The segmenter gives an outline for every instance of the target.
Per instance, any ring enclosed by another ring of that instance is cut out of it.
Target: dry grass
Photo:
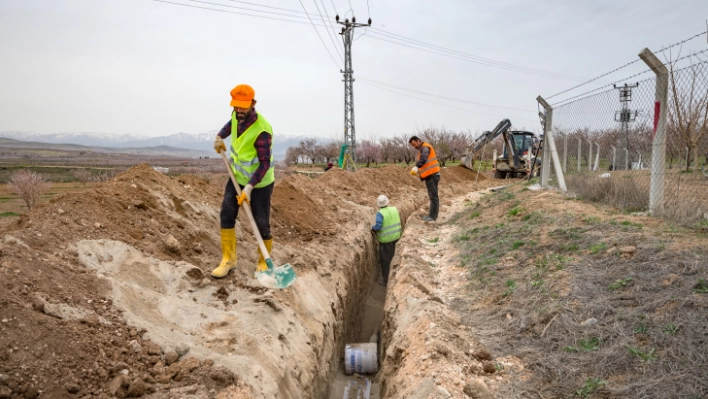
[[[566,176],[566,183],[569,191],[577,195],[580,199],[608,204],[628,212],[640,212],[647,211],[649,207],[650,189],[650,175],[648,171],[616,171],[611,173],[611,178],[600,178],[598,173],[590,173],[570,174]],[[700,174],[683,173],[679,171],[669,171],[665,178],[664,209],[659,216],[689,225],[693,225],[704,219],[708,219],[708,178]]]
[[[456,219],[462,226],[457,240],[460,251],[460,261],[469,267],[470,289],[460,294],[453,306],[463,315],[463,322],[474,328],[482,342],[499,356],[514,355],[523,361],[530,375],[528,380],[519,379],[499,396],[513,398],[703,398],[708,396],[708,351],[706,344],[708,329],[708,257],[705,240],[687,230],[683,238],[675,233],[663,235],[665,228],[646,227],[630,217],[576,215],[569,211],[571,202],[577,214],[578,201],[567,202],[557,195],[558,202],[533,207],[534,211],[509,212],[525,205],[497,194],[479,206],[467,209]],[[635,246],[636,252],[620,256],[619,251],[611,251],[621,246]],[[598,213],[588,204],[588,214]],[[598,323],[583,323],[594,318]]]

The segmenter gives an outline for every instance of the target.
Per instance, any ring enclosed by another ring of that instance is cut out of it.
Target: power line
[[[568,92],[588,84],[601,78],[609,75],[627,67],[635,63],[640,61],[640,58],[630,62],[592,79],[570,88],[550,96],[545,99],[549,99]],[[708,32],[708,30],[700,33],[668,46],[661,48],[653,53],[658,53],[683,44],[694,39],[702,36]]]
[[[223,0],[232,2],[245,4],[259,7],[272,9],[290,12],[293,13],[298,13],[302,14],[302,12],[298,10],[294,10],[277,7],[262,5],[254,3],[247,2],[239,0]]]
[[[440,51],[463,57],[472,59],[495,66],[513,68],[526,71],[550,75],[567,78],[578,79],[578,77],[522,66],[495,60],[460,51],[444,47],[421,41],[376,28],[371,28],[375,33],[386,37],[392,39],[410,43],[415,45],[429,48],[436,51]]]
[[[328,47],[322,38],[314,23],[307,12],[306,8],[302,2],[302,0],[298,0],[305,11],[317,35],[320,40],[333,61],[336,65],[338,69],[341,69],[339,65],[331,53]],[[336,45],[335,48],[336,50]]]
[[[327,9],[325,5],[324,0],[320,0],[321,3],[327,17],[327,20],[332,30],[335,35],[337,34],[337,32],[332,23],[328,13]],[[343,50],[343,47],[341,43],[339,45],[342,50]],[[336,8],[335,11],[336,13]]]
[[[309,25],[308,22],[304,21],[291,20],[287,19],[270,17],[262,15],[243,13],[244,12],[231,11],[200,6],[188,4],[179,3],[165,0],[149,0],[151,1],[168,4],[199,9],[218,12],[237,15],[248,16],[264,19],[274,20],[278,21],[295,23],[300,24]],[[318,25],[321,26],[326,26],[324,25]]]
[[[397,89],[425,95],[438,98],[469,104],[488,107],[509,110],[535,113],[535,111],[524,109],[513,108],[493,105],[475,102],[448,97],[425,92],[413,89],[397,86],[374,80],[359,76],[356,76],[357,79],[368,82]]]
[[[235,9],[243,10],[253,12],[265,13],[275,15],[283,16],[291,18],[306,18],[305,16],[295,15],[286,14],[277,12],[260,10],[235,6],[227,5],[201,0],[181,0],[186,1],[211,5],[228,8]]]
[[[522,67],[513,67],[503,66],[486,61],[460,56],[448,53],[425,48],[417,47],[415,46],[393,41],[372,35],[372,32],[367,32],[364,36],[371,38],[418,50],[448,57],[472,63],[479,64],[516,72],[524,73],[537,76],[559,79],[570,79],[567,77],[563,77],[559,75],[551,75],[550,73],[542,72],[538,72],[530,70],[520,69]]]
[[[325,31],[327,32],[328,36],[332,42],[335,49],[340,59],[340,60],[344,61],[342,56],[337,45],[337,44],[332,36],[331,32],[325,26]],[[317,5],[317,0],[313,0],[318,11],[318,13],[324,21],[324,17],[323,17],[318,4]]]
[[[278,15],[287,18],[279,18],[270,16],[247,13],[200,6],[175,2],[166,0],[150,0],[157,2],[174,5],[218,12],[255,17],[265,19],[302,24],[307,24],[307,21],[294,20],[288,18],[307,18],[310,24],[317,26],[326,27],[325,19],[320,13],[320,20],[324,24],[314,23],[310,15],[306,12],[277,7],[265,6],[249,2],[237,0],[223,0],[259,7],[268,8],[295,14],[304,14],[302,15],[292,15],[227,5],[200,0],[184,0],[210,5],[260,13],[268,13],[274,15]],[[457,53],[466,57],[477,57],[478,61],[464,59],[465,61],[478,63],[485,65],[498,67],[519,72],[524,72],[542,76],[558,78],[565,75],[552,73],[493,60],[468,54],[418,41],[388,32],[379,30],[378,35],[401,41],[407,41],[413,43],[417,46],[426,46],[431,47],[437,51],[432,51],[396,42],[382,38],[370,35],[367,30],[363,35],[380,40],[423,51],[432,52],[436,54],[460,59],[460,57],[439,53],[446,52]],[[331,1],[336,13],[336,8],[333,1]],[[504,65],[506,68],[499,66]]]
[[[446,104],[433,101],[423,98],[411,95],[395,90],[390,89],[373,83],[365,82],[360,83],[367,85],[383,90],[391,92],[408,97],[422,101],[446,107],[463,111],[473,113],[490,116],[499,117],[506,117],[502,115],[491,114],[453,106]],[[521,120],[526,120],[525,118]]]

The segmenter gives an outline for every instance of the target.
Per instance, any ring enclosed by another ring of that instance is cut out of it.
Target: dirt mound
[[[311,240],[316,235],[323,237],[332,236],[337,233],[337,206],[311,194],[312,180],[304,176],[297,175],[278,183],[272,197],[272,211],[271,216],[274,233],[278,238]]]
[[[214,239],[196,226],[214,224],[219,191],[194,176],[174,180],[157,172],[147,165],[141,165],[98,187],[79,194],[57,196],[5,228],[0,246],[0,269],[2,314],[0,355],[4,376],[0,380],[0,397],[9,397],[8,391],[26,397],[65,397],[70,394],[106,396],[154,392],[158,380],[180,377],[172,381],[173,386],[188,385],[198,380],[213,388],[219,385],[208,377],[212,371],[222,376],[224,381],[233,381],[233,374],[212,367],[211,363],[192,359],[181,369],[180,355],[169,354],[170,364],[163,364],[168,348],[162,348],[142,338],[145,331],[127,325],[123,316],[113,305],[106,282],[80,265],[78,252],[73,244],[82,240],[106,239],[124,242],[166,260],[186,260],[199,265],[219,251]]]
[[[426,201],[425,186],[405,169],[394,166],[353,172],[331,171],[316,179],[295,175],[276,183],[273,199],[272,225],[278,242],[273,257],[287,258],[298,270],[300,285],[321,287],[319,291],[296,287],[286,292],[271,294],[247,284],[257,254],[248,223],[238,223],[239,259],[235,280],[211,281],[206,277],[221,255],[218,238],[219,212],[226,176],[209,181],[192,176],[170,178],[142,164],[97,187],[79,193],[59,195],[3,229],[0,254],[0,397],[120,397],[155,392],[156,397],[190,397],[178,389],[189,384],[217,390],[234,383],[235,376],[213,364],[232,364],[242,382],[277,390],[306,388],[315,393],[316,373],[303,369],[315,360],[328,362],[338,348],[324,336],[341,335],[341,312],[355,304],[345,302],[341,288],[334,294],[321,286],[318,277],[338,274],[335,286],[346,280],[353,291],[365,284],[361,271],[352,269],[355,262],[370,262],[350,247],[363,248],[372,260],[373,247],[368,228],[378,194],[411,208]],[[299,371],[286,374],[290,386],[279,386],[272,376],[281,375],[285,363],[298,365]],[[301,347],[318,348],[317,356],[304,356],[306,360],[293,359]],[[292,311],[283,312],[279,301],[290,301]],[[456,170],[447,184],[464,178]],[[264,311],[280,312],[278,318],[264,317]],[[303,265],[312,265],[321,274],[310,273]],[[256,357],[268,370],[254,364]]]
[[[445,182],[456,183],[470,182],[479,181],[483,181],[488,179],[480,172],[478,177],[478,171],[473,171],[462,166],[455,166],[451,167],[443,168],[441,172],[441,179],[445,179]]]

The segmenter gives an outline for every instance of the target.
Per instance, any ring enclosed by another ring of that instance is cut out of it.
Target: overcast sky
[[[298,24],[179,6],[150,0],[0,0],[0,131],[67,132],[99,132],[156,136],[180,132],[197,133],[218,129],[230,118],[229,91],[240,82],[254,86],[259,110],[272,124],[276,133],[333,137],[343,133],[343,76],[304,15],[268,8],[270,17],[287,18],[274,13],[294,15],[293,19],[308,23]],[[503,118],[510,118],[515,126],[539,130],[535,98],[538,94],[549,96],[635,59],[643,48],[657,49],[706,30],[708,0],[659,1],[655,0],[592,0],[578,1],[368,0],[373,26],[391,33],[497,61],[556,74],[553,78],[507,70],[437,55],[364,36],[353,42],[353,66],[355,75],[399,87],[450,98],[514,109],[502,109],[453,101],[389,87],[405,96],[357,81],[354,88],[357,138],[385,137],[430,126],[443,126],[456,130],[489,131]],[[368,19],[367,0],[301,0],[313,18],[319,18],[315,3],[334,19],[334,7],[343,16],[352,7],[359,23]],[[568,95],[577,94],[647,68],[641,62]],[[300,0],[245,0],[252,3],[302,12]],[[318,29],[338,65],[342,64],[324,27]],[[708,48],[705,37],[690,41],[683,50]],[[231,0],[202,0],[206,2],[249,8],[257,8]],[[212,8],[216,6],[184,0],[169,1]],[[338,46],[342,38],[330,31]]]

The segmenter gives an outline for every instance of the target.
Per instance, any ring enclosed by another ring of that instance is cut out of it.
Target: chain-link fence
[[[651,185],[652,153],[655,129],[659,120],[658,105],[655,101],[657,77],[619,85],[613,88],[554,106],[552,115],[553,135],[568,190],[583,199],[607,203],[629,212],[649,211],[651,190],[661,190],[660,184]],[[657,207],[654,213],[690,224],[708,219],[708,61],[699,61],[679,68],[669,63],[668,112],[666,120],[666,139],[663,194],[653,198],[663,198],[662,206]],[[551,168],[550,185],[557,186],[558,182],[555,170]]]

